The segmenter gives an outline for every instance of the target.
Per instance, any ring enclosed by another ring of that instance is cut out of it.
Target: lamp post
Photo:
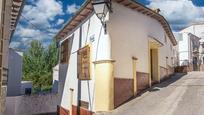
[[[106,24],[105,19],[108,12],[112,12],[112,5],[111,0],[93,0],[92,3],[95,13],[100,20],[102,24],[102,25],[104,28],[105,34],[106,32]]]

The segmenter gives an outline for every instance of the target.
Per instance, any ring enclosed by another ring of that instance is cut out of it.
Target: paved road
[[[182,77],[178,75],[174,76],[170,79],[162,83],[155,86],[151,89],[145,93],[129,102],[128,103],[121,106],[115,110],[108,114],[109,115],[204,115],[204,72],[191,72],[186,75]]]

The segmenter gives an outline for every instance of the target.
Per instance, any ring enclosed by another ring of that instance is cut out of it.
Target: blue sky
[[[38,40],[42,41],[42,42],[45,47],[49,45],[49,44],[52,40],[54,35],[60,30],[67,21],[80,7],[80,5],[85,1],[83,0],[26,0],[26,4],[24,7],[21,18],[20,19],[10,45],[10,47],[22,50],[25,50],[30,46],[30,42],[35,39]],[[192,23],[200,22],[204,22],[204,0],[135,0],[138,2],[150,8],[160,8],[161,12],[159,13],[162,14],[168,21],[173,31],[178,31],[183,28]]]

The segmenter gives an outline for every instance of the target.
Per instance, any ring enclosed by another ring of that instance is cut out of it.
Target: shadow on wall
[[[65,82],[67,74],[68,66],[68,64],[59,64],[59,93],[58,91],[59,95],[59,101],[58,105],[60,105],[62,101],[62,98],[64,90]]]
[[[58,80],[54,80],[54,82],[52,86],[52,93],[58,93],[58,89],[59,87],[58,84],[59,86],[59,81]]]

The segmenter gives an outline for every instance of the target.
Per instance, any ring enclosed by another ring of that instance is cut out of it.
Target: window
[[[167,37],[168,36],[164,35],[165,39],[165,43],[167,43]]]
[[[90,80],[90,45],[89,47],[88,45],[78,50],[78,78],[82,80]]]
[[[203,58],[203,65],[204,63],[204,56]]]
[[[0,51],[2,54],[3,50],[3,40],[1,40],[1,47]]]
[[[70,38],[66,39],[63,43],[62,41],[61,48],[60,62],[61,63],[68,63],[71,52],[72,43],[73,39],[73,37]]]

